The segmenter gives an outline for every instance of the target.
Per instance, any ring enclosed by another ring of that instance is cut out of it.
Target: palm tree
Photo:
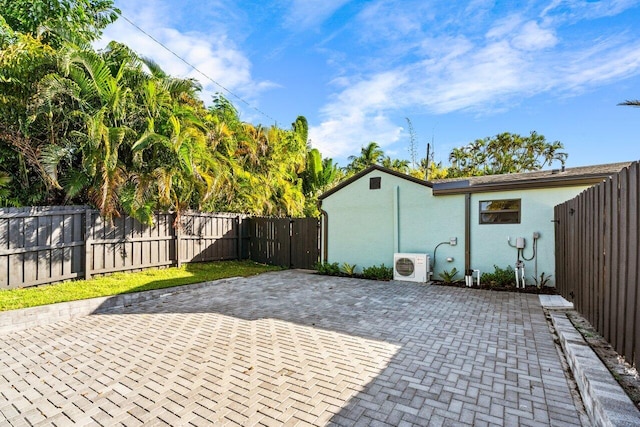
[[[243,123],[231,103],[221,97],[214,100],[214,106],[207,110],[196,96],[200,88],[193,80],[172,78],[151,61],[141,58],[124,45],[113,43],[99,53],[90,48],[64,45],[57,50],[44,46],[36,39],[20,40],[25,43],[10,46],[0,58],[0,77],[8,83],[0,88],[0,150],[13,179],[9,186],[11,203],[34,202],[93,203],[108,220],[123,211],[145,223],[151,223],[154,209],[171,209],[179,212],[188,208],[234,210],[259,214],[301,215],[306,206],[302,175],[307,165],[307,123],[303,116],[298,117],[290,130]],[[333,182],[339,172],[336,165],[318,156],[321,166],[313,170],[316,193]],[[16,198],[14,188],[19,188],[23,182],[30,187],[32,196]],[[375,158],[370,163],[377,163],[380,157],[375,142],[364,156]],[[18,164],[26,165],[20,172]]]
[[[72,49],[64,58],[62,73],[81,88],[80,97],[87,106],[79,106],[74,113],[83,118],[84,128],[76,133],[82,155],[82,164],[91,182],[88,195],[104,217],[110,219],[114,216],[118,216],[120,207],[118,191],[126,179],[126,169],[119,158],[121,144],[133,142],[136,132],[129,126],[128,117],[133,101],[132,88],[127,85],[123,77],[134,64],[129,60],[114,64],[109,61],[108,53],[99,55],[92,51]]]
[[[2,155],[3,169],[9,172],[15,181],[8,188],[11,193],[10,197],[16,204],[37,202],[41,203],[54,195],[53,186],[40,159],[41,150],[48,142],[52,134],[55,134],[69,122],[64,120],[54,121],[45,119],[40,113],[34,97],[39,88],[39,83],[43,78],[56,69],[56,52],[39,39],[26,34],[12,33],[16,40],[3,46],[0,58],[0,126],[0,151]],[[52,114],[59,111],[60,103],[50,105]],[[29,187],[29,192],[18,190]]]
[[[371,142],[366,146],[361,148],[361,152],[360,156],[351,156],[347,159],[351,162],[347,167],[347,170],[351,173],[357,173],[373,165],[380,164],[384,156],[384,152],[376,142]]]
[[[388,156],[385,156],[382,161],[382,166],[386,168],[391,169],[403,173],[408,173],[409,169],[410,161],[408,160],[392,159]]]
[[[627,100],[623,102],[618,104],[619,105],[623,106],[627,106],[640,107],[640,100]]]
[[[317,201],[317,196],[322,192],[326,191],[331,184],[337,179],[339,173],[339,169],[337,165],[333,163],[333,159],[329,158],[323,159],[319,149],[313,148],[307,152],[306,166],[305,170],[301,173],[303,191],[306,197]]]

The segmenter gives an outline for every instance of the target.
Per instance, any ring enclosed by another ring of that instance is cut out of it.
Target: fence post
[[[85,280],[91,279],[91,268],[93,264],[93,249],[91,236],[92,228],[92,209],[85,209],[85,234],[84,238],[85,254],[85,263],[84,274]]]
[[[289,262],[287,268],[291,268],[294,266],[293,263],[293,245],[295,238],[294,234],[296,230],[294,225],[295,221],[293,218],[288,218],[289,220],[289,228],[288,226],[289,234]]]
[[[181,224],[177,221],[178,219],[178,214],[176,213],[176,217],[173,223],[175,238],[175,248],[176,264],[178,268],[182,265],[181,259],[180,248]]]
[[[239,215],[235,218],[236,222],[237,244],[237,255],[238,261],[242,260],[242,243],[241,216]]]

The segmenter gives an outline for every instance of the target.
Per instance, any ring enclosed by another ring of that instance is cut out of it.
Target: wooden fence
[[[182,213],[179,228],[174,229],[175,213],[155,213],[154,226],[145,226],[130,217],[114,218],[112,225],[99,216],[99,211],[87,210],[84,217],[90,219],[86,226],[85,261],[84,278],[94,274],[101,274],[136,269],[177,265],[184,263],[224,260],[243,259],[242,246],[242,223],[245,219],[244,215],[189,212]]]
[[[638,162],[634,162],[630,167],[600,184],[586,190],[575,198],[555,207],[556,239],[556,283],[558,291],[567,299],[573,301],[576,308],[629,363],[640,366],[640,260],[639,255],[640,223],[639,210],[640,170]]]
[[[84,276],[84,219],[85,207],[62,206],[60,207],[14,208],[0,210],[0,289],[30,286],[76,278]]]
[[[112,222],[105,221],[96,210],[83,206],[60,206],[56,207],[0,208],[0,290],[31,286],[79,278],[89,278],[93,275],[147,268],[179,265],[183,263],[225,260],[250,259],[264,263],[296,268],[312,268],[319,256],[319,232],[317,219],[265,218],[253,218],[240,214],[186,212],[181,215],[180,227],[174,229],[175,213],[155,213],[154,226],[146,226],[129,217],[114,218]]]
[[[258,262],[295,268],[302,268],[311,269],[319,261],[320,247],[320,221],[316,218],[251,218],[249,222],[250,229],[249,234],[249,239],[251,259]]]

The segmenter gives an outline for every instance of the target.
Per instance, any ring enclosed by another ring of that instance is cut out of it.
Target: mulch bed
[[[515,285],[507,286],[495,286],[488,284],[486,285],[481,283],[479,287],[475,284],[468,289],[476,289],[505,292],[512,292],[547,295],[556,295],[557,293],[554,287],[543,286],[539,288],[536,286],[527,286],[524,288],[516,288]],[[453,282],[447,283],[440,281],[433,281],[432,284],[441,286],[445,286],[462,288],[466,287],[464,282]]]

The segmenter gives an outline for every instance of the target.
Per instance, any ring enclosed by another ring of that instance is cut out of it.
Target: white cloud
[[[334,101],[328,104],[323,108],[321,113],[325,120],[318,126],[311,126],[310,131],[310,137],[315,147],[333,156],[342,156],[352,153],[372,140],[384,147],[398,140],[403,128],[391,122],[384,112],[399,105],[396,92],[405,82],[404,77],[396,73],[391,72],[379,74],[370,79],[351,83],[341,78],[341,82],[347,87],[342,92],[335,96]]]
[[[380,0],[367,5],[360,13],[358,17],[359,25],[361,28],[361,35],[363,39],[382,40],[391,41],[405,38],[409,34],[419,32],[424,23],[432,21],[435,17],[434,13],[427,7],[413,7],[413,5],[390,1]]]
[[[310,133],[315,146],[328,148],[328,155],[336,156],[357,153],[359,147],[374,140],[384,147],[397,142],[403,132],[396,117],[409,109],[436,114],[444,114],[457,111],[467,111],[484,114],[511,108],[533,95],[552,92],[556,96],[570,95],[640,73],[640,41],[621,35],[604,40],[584,40],[582,45],[570,44],[558,34],[559,28],[551,26],[550,21],[541,21],[513,14],[495,22],[479,34],[458,32],[453,34],[442,32],[421,36],[418,49],[406,54],[402,61],[391,57],[387,67],[371,69],[357,80],[342,75],[340,82],[346,84],[332,96],[321,112],[321,123],[311,128]],[[384,28],[385,16],[376,15],[380,28]],[[616,2],[619,6],[630,2]],[[383,57],[377,64],[386,62]]]
[[[511,45],[515,48],[522,50],[534,51],[544,49],[555,46],[557,42],[557,38],[553,29],[542,26],[534,20],[527,21],[518,15],[511,15],[495,23],[496,24],[486,33],[486,38],[490,40],[510,40]]]
[[[175,28],[171,21],[171,11],[168,4],[158,0],[149,2],[118,4],[125,17],[129,19],[155,39],[213,80],[239,96],[254,101],[259,93],[277,85],[267,81],[256,81],[251,74],[251,62],[246,55],[228,36],[223,22],[211,23],[211,31],[205,34],[193,31],[181,31]],[[112,39],[126,44],[139,54],[154,60],[168,73],[177,77],[197,79],[203,86],[201,97],[204,102],[209,104],[213,95],[217,92],[222,92],[236,104],[237,99],[187,64],[122,18],[107,28],[97,46],[102,48]]]
[[[288,29],[299,30],[304,30],[316,27],[330,17],[340,8],[351,0],[290,0],[290,4],[287,16],[285,17],[284,24]]]
[[[563,62],[558,65],[556,71],[562,76],[558,86],[569,92],[581,92],[586,88],[596,85],[620,80],[638,74],[640,70],[640,42],[623,44],[615,40],[605,40],[584,51],[568,54]]]
[[[348,114],[329,118],[317,126],[311,127],[309,134],[313,147],[319,149],[326,157],[343,157],[357,153],[361,147],[366,145],[373,140],[384,147],[398,140],[402,132],[402,127],[392,123],[388,117],[381,113],[377,114],[368,114],[351,110]]]
[[[595,1],[573,0],[553,0],[542,12],[541,16],[553,20],[560,21],[564,20],[572,22],[584,19],[595,19],[604,17],[615,16],[630,8],[638,6],[639,0],[609,0]]]
[[[580,0],[550,0],[547,7],[534,2],[513,10],[511,5],[490,0],[473,0],[461,7],[455,1],[377,0],[345,6],[350,0],[279,0],[275,9],[271,3],[269,13],[278,8],[277,19],[264,19],[280,31],[285,28],[283,39],[300,37],[299,31],[325,29],[333,32],[320,43],[335,74],[329,85],[334,90],[319,112],[319,120],[311,118],[310,139],[325,155],[339,157],[357,153],[362,145],[374,140],[388,150],[403,136],[404,118],[409,110],[437,114],[464,111],[483,114],[514,107],[536,93],[552,93],[556,96],[570,95],[640,73],[640,40],[633,34],[619,31],[613,36],[594,39],[597,28],[584,38],[574,28],[567,30],[568,23],[594,24],[582,21],[618,14],[638,4],[639,0],[614,0],[595,2]],[[211,77],[253,104],[260,94],[276,85],[270,81],[258,81],[252,74],[252,61],[238,44],[251,39],[249,8],[241,9],[233,2],[215,0],[202,7],[197,0],[189,0],[190,9],[201,7],[197,28],[178,30],[176,22],[180,17],[194,19],[187,11],[174,11],[176,3],[164,0],[125,3],[121,0],[124,14],[164,44]],[[212,94],[221,90],[122,19],[107,29],[103,43],[111,39],[123,41],[141,54],[152,58],[172,75],[197,78],[204,85],[203,100],[208,103]],[[331,20],[357,9],[356,16],[336,25]],[[229,96],[239,108],[243,104]],[[233,16],[226,20],[230,7]]]
[[[540,27],[535,21],[529,21],[522,26],[518,34],[515,35],[512,40],[512,45],[517,48],[523,50],[529,50],[531,51],[545,49],[555,46],[557,42],[557,38],[552,30]]]

